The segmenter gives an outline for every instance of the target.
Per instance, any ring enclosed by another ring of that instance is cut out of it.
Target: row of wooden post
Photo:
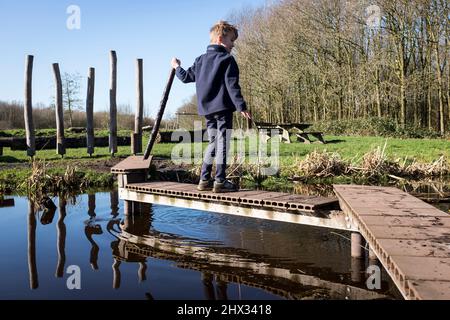
[[[24,114],[27,149],[27,155],[31,157],[35,156],[35,132],[33,120],[32,103],[32,77],[34,56],[28,55],[26,59],[25,74],[25,97]],[[110,103],[109,146],[109,151],[113,156],[117,151],[117,56],[115,51],[110,51],[110,89],[109,93]],[[134,132],[131,137],[131,153],[136,154],[142,152],[142,136],[143,114],[144,97],[143,92],[143,59],[137,59],[136,64],[136,85],[137,102]],[[55,105],[56,119],[57,144],[56,153],[62,156],[66,153],[64,131],[64,117],[62,82],[59,65],[58,63],[53,63],[53,70],[56,87]],[[91,157],[94,152],[95,147],[94,140],[94,99],[95,77],[95,68],[90,67],[88,73],[86,107],[86,123],[87,152]]]

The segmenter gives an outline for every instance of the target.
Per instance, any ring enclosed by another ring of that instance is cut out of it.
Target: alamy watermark
[[[77,30],[81,29],[81,10],[79,6],[77,5],[71,5],[67,7],[66,12],[69,15],[66,21],[66,26],[68,30]]]
[[[369,290],[373,290],[377,289],[377,290],[381,289],[381,268],[376,265],[370,265],[366,270],[366,272],[369,276],[366,281],[366,285]]]
[[[81,288],[81,270],[79,266],[75,265],[70,265],[69,267],[68,265],[66,272],[71,275],[67,278],[66,283],[66,285],[69,290],[75,290],[73,289],[80,290]]]
[[[371,5],[367,7],[366,6],[365,13],[366,21],[366,25],[370,28],[379,28],[381,24],[381,10],[379,6],[375,5]]]

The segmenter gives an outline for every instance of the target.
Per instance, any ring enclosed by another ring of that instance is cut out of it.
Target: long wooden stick
[[[149,156],[152,149],[158,133],[160,124],[162,119],[167,102],[175,74],[175,69],[172,68],[169,77],[167,84],[164,91],[162,99],[160,103],[160,108],[154,125],[152,131],[147,147],[144,154],[144,160],[148,159]]]

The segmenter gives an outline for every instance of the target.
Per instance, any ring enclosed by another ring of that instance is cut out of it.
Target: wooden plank
[[[118,163],[118,164],[111,168],[111,172],[114,173],[130,172],[137,171],[147,170],[150,168],[152,157],[147,158],[149,159],[144,160],[143,156],[129,156],[124,160]]]
[[[370,231],[373,236],[379,239],[403,239],[432,240],[441,243],[450,243],[450,229],[446,228],[434,227],[410,226],[405,227],[389,226],[370,226]]]
[[[450,215],[441,217],[427,216],[412,217],[400,216],[364,216],[364,222],[366,226],[377,226],[375,225],[384,226],[388,225],[393,226],[424,226],[422,227],[436,226],[450,228]]]
[[[418,299],[450,296],[449,287],[444,282],[450,283],[450,216],[438,209],[396,188],[333,185],[334,189],[345,212],[359,225],[360,231],[384,266],[404,297],[408,299]],[[420,286],[417,281],[427,281]],[[437,293],[441,290],[448,290],[443,293]]]
[[[450,258],[422,257],[400,256],[392,256],[391,259],[393,264],[395,264],[399,270],[403,273],[406,279],[411,280],[430,280],[445,281],[450,282],[449,278],[450,272]]]
[[[410,288],[411,293],[420,299],[427,300],[450,300],[450,282],[446,281],[437,281],[415,280],[408,280],[408,285]]]
[[[361,216],[377,216],[384,217],[382,216],[399,217],[447,217],[447,214],[435,208],[428,208],[424,209],[424,208],[412,210],[407,208],[388,208],[380,206],[381,207],[359,207],[354,205],[350,207]]]
[[[413,239],[377,239],[377,243],[387,252],[394,256],[405,256],[428,257],[437,257],[450,258],[450,242],[443,243],[439,243],[425,239],[421,240]]]

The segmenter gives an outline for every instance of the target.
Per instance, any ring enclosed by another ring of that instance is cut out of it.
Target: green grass
[[[267,189],[282,190],[293,188],[286,180],[283,174],[283,167],[291,164],[296,157],[303,159],[306,155],[314,150],[325,150],[339,153],[344,160],[350,160],[357,165],[364,154],[378,147],[383,147],[387,140],[386,153],[391,160],[401,159],[402,162],[406,158],[410,162],[414,159],[419,162],[430,163],[443,155],[450,160],[450,141],[442,139],[407,139],[372,137],[325,136],[325,140],[330,142],[326,145],[316,144],[307,145],[300,143],[280,144],[280,159],[282,174],[279,178],[265,181],[263,185]],[[75,162],[80,173],[91,187],[110,187],[113,182],[111,174],[98,172],[88,168],[83,168],[83,161],[101,161],[111,158],[107,147],[95,148],[95,154],[91,159],[87,154],[85,148],[75,149],[68,149],[63,161],[55,150],[45,150],[37,151],[36,159],[46,160],[52,168],[52,174],[62,174],[69,163]],[[8,148],[3,148],[3,154],[0,158],[0,194],[9,191],[19,192],[25,187],[24,182],[29,175],[31,171],[27,165],[19,167],[14,166],[14,163],[28,163],[30,158],[26,156],[26,151],[12,151]],[[191,148],[192,155],[195,148],[198,148],[198,144],[190,144],[179,145],[175,143],[161,143],[155,145],[152,152],[153,156],[170,159],[174,147]],[[130,146],[118,147],[117,157],[125,157],[130,155]],[[148,140],[145,136],[143,143],[144,150]],[[207,143],[202,143],[202,149],[206,149]],[[246,152],[248,156],[248,140],[246,146]],[[325,181],[317,181],[317,183],[328,183]],[[333,183],[340,177],[334,177]],[[351,179],[346,176],[342,179]]]
[[[443,139],[405,139],[373,137],[363,137],[325,136],[325,141],[330,142],[324,145],[318,144],[307,145],[295,142],[290,144],[280,143],[280,160],[281,164],[287,164],[291,163],[294,157],[304,158],[309,153],[314,150],[326,150],[329,152],[337,152],[345,159],[358,163],[363,155],[379,146],[382,148],[387,141],[386,152],[387,156],[393,160],[406,158],[410,161],[414,159],[420,162],[430,163],[443,155],[450,159],[450,141]],[[92,158],[87,154],[85,148],[73,149],[68,149],[64,159],[67,160],[80,160],[105,159],[111,157],[107,147],[97,147]],[[26,151],[12,151],[8,148],[3,148],[3,156],[0,156],[0,166],[4,163],[29,162],[29,157],[26,156]],[[172,149],[176,146],[179,147],[176,143],[159,143],[154,146],[152,154],[157,157],[171,158]],[[61,156],[57,155],[55,150],[41,150],[36,153],[36,159],[44,159],[50,161],[61,161]],[[115,156],[120,157],[127,157],[130,153],[130,146],[120,146]],[[148,139],[144,138],[143,144],[144,150]],[[202,149],[206,148],[207,143],[202,143]],[[190,145],[192,152],[196,146],[192,144]],[[248,155],[248,144],[247,142],[246,150]]]

